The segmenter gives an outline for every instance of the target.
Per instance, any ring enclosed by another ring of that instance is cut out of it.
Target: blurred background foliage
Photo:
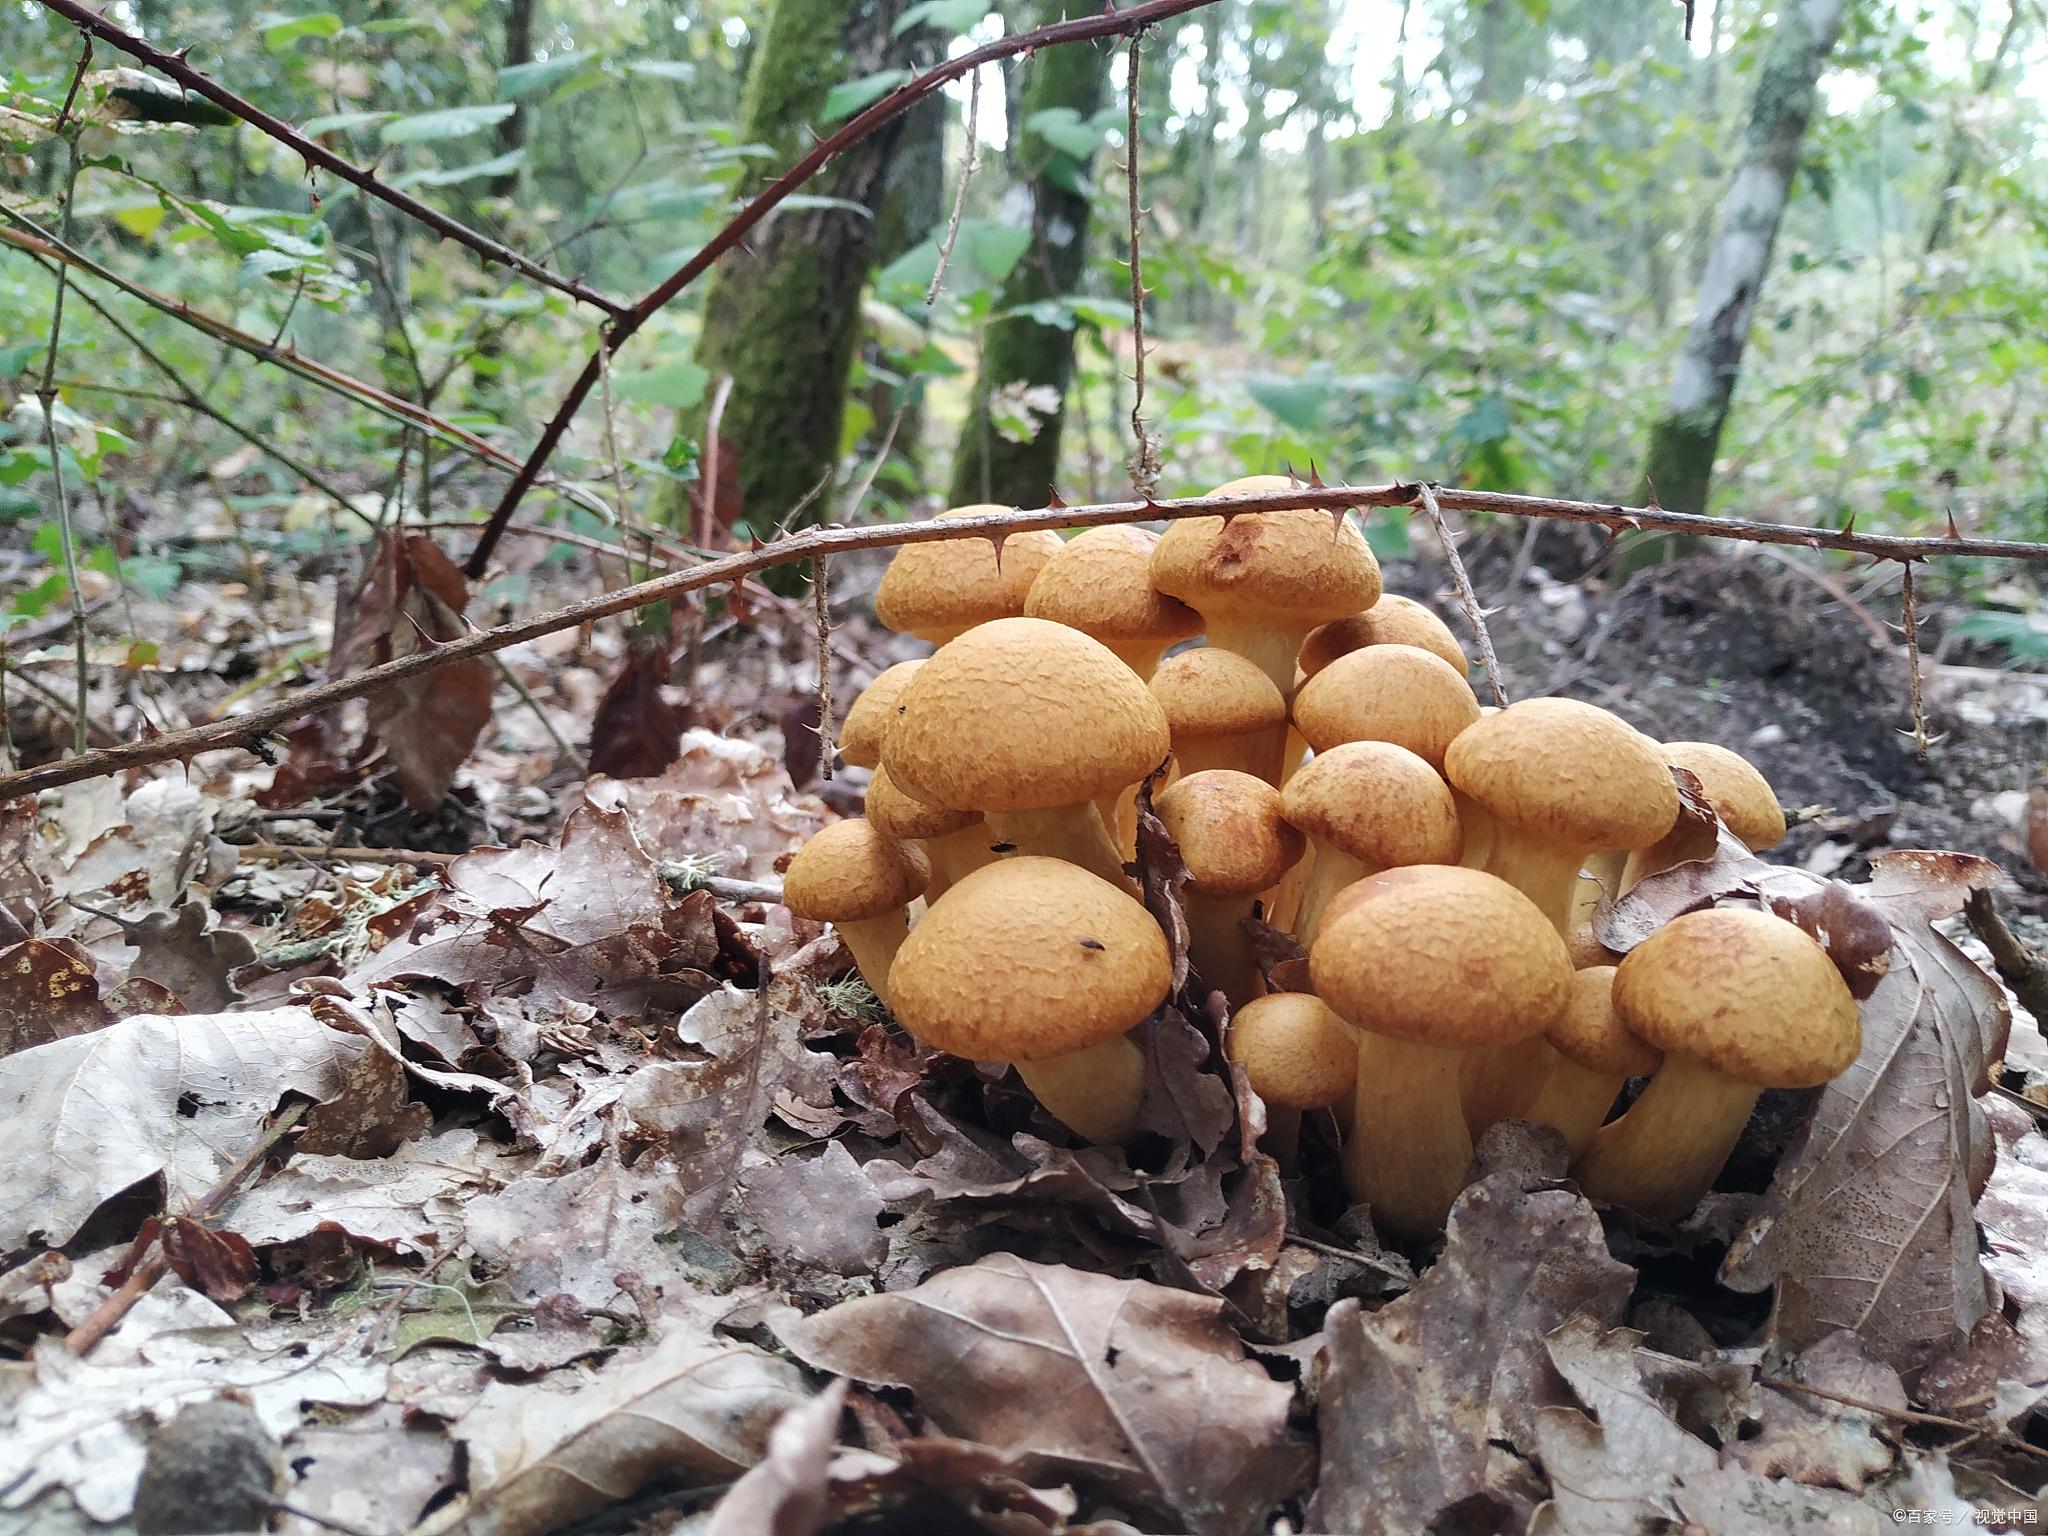
[[[1689,42],[1681,5],[1617,0],[1225,0],[1147,35],[1140,104],[1152,414],[1170,494],[1286,467],[1610,500],[1638,494],[1649,433],[1678,364],[1725,189],[1745,153],[1760,73],[1787,0],[1698,0]],[[333,366],[521,458],[596,338],[596,313],[408,224],[247,126],[152,121],[185,111],[102,46],[74,110],[76,165],[49,132],[78,60],[78,34],[29,2],[0,13],[0,608],[31,622],[67,592],[39,388],[49,356],[53,270],[23,247],[52,234],[166,305],[78,274],[54,359],[58,455],[70,479],[78,559],[157,591],[239,547],[311,556],[398,517],[430,525],[480,519],[505,482],[472,452],[218,340],[171,310],[186,304],[268,344]],[[739,259],[765,269],[782,237],[858,269],[775,319],[746,270],[695,287],[626,349],[522,516],[645,556],[620,527],[661,524],[681,543],[763,536],[792,514],[894,516],[961,499],[1029,500],[1048,481],[1072,501],[1125,491],[1131,403],[1124,54],[1091,47],[1060,82],[1041,56],[983,71],[969,144],[967,84],[905,120],[857,180],[806,188]],[[1858,0],[1826,65],[1715,464],[1713,511],[1869,529],[2048,537],[2048,17],[2035,0]],[[630,299],[678,265],[796,150],[932,58],[1060,14],[1058,5],[977,0],[440,0],[403,8],[377,0],[117,0],[110,13],[396,185],[606,293]],[[832,43],[776,91],[760,63],[777,19]],[[715,508],[693,498],[711,406],[728,371],[726,474]],[[936,298],[927,298],[970,147],[978,162]],[[805,400],[752,411],[777,376],[806,384]],[[1990,615],[1995,636],[2023,648],[2037,636],[2023,616]]]

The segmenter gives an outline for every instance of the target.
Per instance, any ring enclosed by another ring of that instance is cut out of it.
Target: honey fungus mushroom
[[[1304,836],[1283,817],[1281,794],[1260,778],[1228,770],[1209,770],[1180,778],[1157,798],[1156,811],[1180,850],[1190,877],[1183,899],[1190,933],[1190,960],[1205,983],[1224,994],[1234,1011],[1246,1005],[1262,991],[1260,971],[1244,926],[1259,893],[1273,886],[1303,856]]]
[[[1576,1159],[1591,1142],[1628,1079],[1653,1073],[1661,1063],[1663,1053],[1628,1030],[1613,1008],[1614,965],[1600,965],[1575,970],[1571,1000],[1546,1034],[1555,1056],[1548,1075],[1523,1112],[1523,1118],[1556,1128],[1563,1136],[1569,1156]]]
[[[1337,1106],[1354,1090],[1359,1054],[1357,1033],[1312,993],[1275,993],[1259,997],[1232,1016],[1228,1040],[1229,1056],[1244,1069],[1249,1084],[1268,1108],[1268,1146],[1283,1166],[1292,1165],[1303,1111]]]
[[[1100,643],[1064,625],[1023,617],[982,624],[939,649],[922,667],[904,695],[898,718],[884,745],[883,766],[900,789],[929,805],[982,815],[999,842],[1023,853],[1065,859],[1119,885],[1125,881],[1122,858],[1096,802],[1144,779],[1169,753],[1166,720],[1144,683]]]
[[[849,708],[839,734],[838,748],[840,757],[847,764],[872,770],[880,764],[883,742],[896,717],[903,693],[923,663],[922,658],[894,664],[883,671],[859,694]]]
[[[794,856],[784,876],[783,903],[797,916],[833,924],[869,988],[886,1003],[894,961],[909,931],[908,906],[927,890],[931,867],[921,848],[887,838],[863,818],[831,823],[812,836]]]
[[[903,792],[883,767],[875,767],[864,801],[866,818],[884,837],[921,846],[930,864],[931,879],[925,896],[934,902],[962,877],[997,859],[992,847],[995,837],[979,815],[927,805]]]
[[[1481,718],[1477,700],[1464,676],[1431,652],[1403,644],[1384,644],[1357,650],[1338,658],[1306,682],[1295,700],[1292,718],[1308,744],[1319,753],[1342,743],[1369,740],[1395,743],[1420,757],[1435,771],[1441,774],[1447,751],[1458,736]]]
[[[1767,912],[1719,907],[1682,915],[1650,935],[1622,960],[1613,980],[1613,1012],[1624,1027],[1664,1055],[1646,1090],[1621,1117],[1601,1128],[1571,1172],[1587,1195],[1655,1217],[1674,1219],[1689,1212],[1711,1188],[1766,1087],[1820,1087],[1849,1067],[1861,1046],[1860,1016],[1846,983],[1825,951],[1800,928]]]
[[[1260,668],[1233,652],[1206,646],[1180,652],[1160,663],[1148,685],[1167,719],[1174,761],[1183,775],[1221,768],[1250,773],[1273,785],[1279,781],[1288,717],[1286,698]]]
[[[1114,525],[1090,529],[1065,542],[1034,579],[1025,603],[1025,615],[1064,624],[1097,639],[1142,678],[1150,679],[1168,646],[1201,633],[1201,616],[1183,603],[1156,590],[1150,582],[1150,562],[1159,537],[1142,528]]]
[[[1114,885],[1061,860],[1027,856],[1001,860],[966,877],[930,908],[898,953],[892,975],[891,1008],[908,1032],[929,1045],[970,1059],[1011,1063],[1046,1111],[1088,1141],[1114,1144],[1136,1129],[1144,1092],[1144,1056],[1126,1036],[1160,1004],[1171,985],[1171,961],[1164,936],[1143,905]]]
[[[1783,811],[1766,778],[1746,759],[1726,748],[1707,742],[1670,742],[1660,747],[1667,763],[1692,773],[1723,826],[1750,851],[1757,852],[1774,846],[1785,838],[1787,827]],[[1681,861],[1675,831],[1655,844],[1630,854],[1619,884],[1624,891],[1649,875],[1662,872]]]
[[[1449,789],[1424,760],[1404,747],[1381,741],[1353,741],[1316,754],[1289,782],[1283,796],[1284,815],[1312,844],[1312,861],[1295,920],[1295,933],[1304,947],[1313,946],[1325,909],[1340,890],[1372,874],[1397,866],[1451,864],[1460,857],[1462,834]]]
[[[1022,616],[1032,583],[1065,542],[1051,529],[1008,534],[999,549],[986,537],[965,537],[902,545],[885,571],[875,599],[876,616],[888,628],[942,645],[975,626],[1001,617]],[[941,520],[1010,512],[1013,508],[978,503],[938,513]]]
[[[1311,678],[1341,656],[1372,645],[1397,644],[1413,646],[1436,655],[1464,677],[1471,664],[1454,634],[1439,616],[1422,603],[1398,594],[1385,592],[1372,607],[1318,627],[1305,638],[1299,657],[1300,670]]]

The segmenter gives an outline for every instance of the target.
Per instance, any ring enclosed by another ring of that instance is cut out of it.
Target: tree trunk
[[[1696,513],[1706,511],[1714,462],[1739,375],[1746,342],[1815,105],[1819,75],[1841,31],[1847,0],[1792,0],[1781,11],[1756,88],[1744,155],[1721,205],[1690,328],[1675,370],[1664,412],[1653,427],[1644,476],[1644,492],[1664,508]],[[1623,555],[1623,569],[1634,569],[1671,553],[1670,541],[1646,539]]]
[[[905,120],[902,116],[837,157],[803,190],[810,196],[858,206],[781,209],[715,268],[695,358],[715,379],[728,373],[734,382],[720,424],[723,470],[751,524],[762,529],[779,523],[837,468],[852,358],[861,328],[860,301],[875,249],[874,216]],[[772,153],[749,173],[738,194],[749,197],[807,149],[832,87],[882,70],[913,65],[921,28],[898,40],[890,35],[909,0],[775,0],[749,66],[738,140],[767,145]],[[701,440],[707,405],[684,413],[683,432]],[[687,498],[675,493],[669,510],[679,521]],[[812,513],[830,504],[821,496]]]
[[[505,18],[502,69],[532,63],[534,56],[533,34],[537,0],[509,0]],[[524,102],[515,103],[513,112],[496,126],[495,149],[501,157],[525,147],[530,113]],[[492,177],[488,185],[491,196],[510,197],[517,191],[520,180],[519,169]]]
[[[1031,243],[1006,280],[984,338],[979,375],[955,459],[952,504],[986,501],[1025,506],[1043,505],[1054,485],[1074,358],[1074,328],[1042,323],[1018,310],[1066,298],[1075,290],[1084,270],[1089,201],[1072,188],[1083,184],[1090,168],[1023,127],[1037,113],[1064,107],[1088,120],[1102,107],[1108,54],[1087,46],[1043,49],[1031,59],[1018,117],[1011,120],[1020,173],[1029,179]],[[1021,396],[1026,389],[1041,393],[1030,409],[1032,433],[1021,443],[1005,436],[989,416],[991,396]],[[1083,0],[1048,0],[1038,7],[1037,25],[1089,10]]]

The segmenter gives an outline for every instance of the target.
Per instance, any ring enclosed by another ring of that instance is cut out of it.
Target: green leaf
[[[11,379],[19,376],[34,357],[45,350],[45,345],[33,342],[0,348],[0,379]]]
[[[1924,373],[1916,369],[1911,369],[1905,374],[1904,385],[1910,396],[1918,403],[1924,405],[1930,401],[1933,393],[1932,381]]]
[[[623,399],[678,408],[688,408],[702,401],[709,379],[709,372],[693,362],[678,360],[647,371],[619,376],[614,382],[614,392]]]
[[[1031,230],[988,220],[963,221],[960,239],[956,244],[956,258],[961,247],[965,246],[975,267],[997,285],[1007,277],[1030,246]]]
[[[1089,159],[1101,142],[1102,134],[1071,107],[1054,107],[1035,112],[1024,119],[1024,130],[1037,135],[1054,148],[1082,162]]]
[[[1550,0],[1516,0],[1520,7],[1532,20],[1540,24],[1548,20],[1550,12]]]
[[[392,178],[391,185],[401,188],[417,185],[440,187],[455,185],[479,178],[504,176],[514,171],[524,163],[528,152],[522,147],[484,161],[462,166],[414,170]]]
[[[912,73],[901,68],[881,71],[855,80],[835,85],[828,93],[820,115],[820,122],[830,124],[851,117],[909,80]]]
[[[986,0],[923,0],[906,11],[893,28],[893,35],[900,36],[916,26],[925,25],[954,36],[970,31],[990,12]]]
[[[1446,437],[1447,446],[1468,449],[1476,449],[1503,442],[1508,438],[1510,430],[1510,414],[1505,396],[1496,391],[1480,397],[1451,428]]]
[[[1312,433],[1321,430],[1332,392],[1328,382],[1319,380],[1276,378],[1247,379],[1246,389],[1253,399],[1284,424],[1304,433]]]
[[[544,91],[573,75],[599,56],[595,50],[579,50],[553,58],[511,66],[500,70],[498,78],[498,96],[500,101],[511,101]]]
[[[685,83],[694,79],[696,71],[694,65],[687,61],[678,60],[648,59],[631,61],[625,64],[625,69],[635,75],[678,83]]]
[[[317,12],[298,16],[274,15],[261,21],[265,46],[273,52],[281,52],[295,43],[308,38],[326,38],[335,36],[343,30],[342,18],[331,12]]]
[[[384,125],[380,134],[385,143],[393,144],[431,142],[470,136],[494,126],[511,115],[516,108],[509,102],[442,109],[399,118]]]
[[[319,116],[308,120],[300,126],[303,133],[310,137],[374,126],[390,120],[395,115],[387,111],[350,111]]]

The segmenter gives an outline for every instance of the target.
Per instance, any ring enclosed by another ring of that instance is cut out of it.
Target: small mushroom
[[[1627,1080],[1654,1072],[1663,1060],[1661,1052],[1629,1031],[1620,1021],[1613,1008],[1615,966],[1603,965],[1575,971],[1571,1001],[1546,1034],[1555,1055],[1548,1075],[1521,1117],[1556,1128],[1563,1135],[1570,1158],[1579,1158],[1598,1131]]]
[[[909,931],[908,906],[927,890],[931,871],[926,855],[916,846],[886,838],[864,818],[831,823],[812,836],[791,860],[783,880],[783,904],[796,916],[833,924],[871,991],[887,1003],[893,963]]]
[[[1600,1129],[1571,1172],[1587,1195],[1664,1220],[1684,1216],[1706,1194],[1738,1141],[1764,1087],[1799,1088],[1821,1086],[1851,1066],[1861,1046],[1858,1009],[1839,971],[1818,944],[1792,923],[1754,909],[1718,908],[1684,914],[1653,933],[1623,959],[1614,978],[1613,1005],[1618,1022],[1665,1056],[1647,1088],[1621,1117]]]
[[[1228,1037],[1228,1055],[1244,1069],[1249,1084],[1268,1108],[1268,1147],[1284,1168],[1293,1163],[1302,1111],[1337,1106],[1354,1091],[1359,1055],[1358,1034],[1313,994],[1273,993],[1255,999],[1232,1017]]]
[[[1352,741],[1319,752],[1289,782],[1282,797],[1285,817],[1310,840],[1313,861],[1294,921],[1294,932],[1305,948],[1313,947],[1325,909],[1340,890],[1379,871],[1401,866],[1451,864],[1459,858],[1462,834],[1448,787],[1421,757],[1401,746],[1382,741]]]
[[[1142,681],[1100,643],[1064,625],[1023,617],[984,623],[943,647],[928,660],[905,694],[898,719],[885,744],[883,764],[899,788],[930,805],[981,814],[1000,843],[1023,853],[1066,859],[1120,885],[1126,881],[1121,854],[1097,807],[1099,798],[1142,780],[1168,756],[1166,719]]]
[[[1022,616],[1033,581],[1065,543],[1056,531],[1039,530],[1008,534],[999,548],[987,538],[967,537],[902,545],[890,562],[876,591],[876,615],[885,626],[941,646],[976,625],[1003,617]],[[1001,505],[976,504],[938,513],[940,520],[1014,511]]]
[[[1423,604],[1399,594],[1384,593],[1372,607],[1319,627],[1305,638],[1299,657],[1300,669],[1311,678],[1341,656],[1370,645],[1399,644],[1417,647],[1440,657],[1463,677],[1469,669],[1469,660],[1452,631],[1439,616]]]
[[[1175,764],[1184,775],[1220,768],[1249,773],[1277,785],[1288,718],[1286,699],[1261,669],[1234,652],[1206,646],[1181,652],[1160,663],[1148,685],[1167,718]]]
[[[1769,783],[1757,769],[1739,754],[1709,742],[1675,742],[1662,744],[1661,750],[1668,764],[1694,774],[1720,821],[1750,851],[1757,852],[1774,846],[1785,838],[1787,827],[1783,811]],[[1676,831],[1657,843],[1631,853],[1619,881],[1624,892],[1649,875],[1663,872],[1681,861]]]
[[[1259,893],[1276,884],[1304,853],[1304,836],[1283,818],[1280,793],[1263,780],[1232,770],[1208,770],[1183,777],[1160,794],[1154,808],[1178,845],[1189,873],[1185,907],[1190,933],[1190,960],[1205,983],[1223,993],[1234,1011],[1243,1007],[1260,994],[1263,980],[1244,926]]]
[[[839,734],[838,748],[841,759],[850,765],[873,770],[880,764],[883,742],[896,717],[903,694],[923,662],[919,659],[897,663],[885,669],[858,695],[848,710]]]
[[[1307,682],[1295,700],[1292,718],[1309,745],[1319,753],[1347,741],[1389,741],[1410,750],[1440,775],[1450,743],[1480,718],[1477,700],[1465,678],[1437,656],[1413,646],[1388,643],[1357,650],[1336,659]]]
[[[1012,1063],[1048,1113],[1090,1142],[1119,1143],[1135,1130],[1143,1098],[1145,1061],[1127,1035],[1161,1003],[1172,981],[1166,939],[1144,906],[1116,886],[1061,860],[1017,856],[969,874],[931,908],[899,952],[893,976],[892,1010],[911,1035],[936,1048],[971,1059]]]
[[[1375,1219],[1392,1232],[1416,1238],[1439,1231],[1469,1169],[1473,1146],[1461,1103],[1460,1078],[1465,1052],[1505,1045],[1546,1031],[1568,1001],[1572,977],[1561,939],[1530,900],[1494,876],[1454,866],[1416,866],[1389,870],[1349,887],[1333,906],[1309,954],[1315,992],[1340,1016],[1361,1031],[1352,1134],[1344,1149],[1345,1178],[1352,1195],[1369,1203]]]
[[[1201,616],[1184,604],[1155,590],[1150,581],[1150,561],[1159,536],[1128,524],[1092,528],[1065,542],[1034,579],[1024,607],[1025,615],[1068,625],[1100,641],[1142,678],[1151,679],[1163,652],[1172,644],[1201,633]]]
[[[865,817],[884,836],[902,842],[914,842],[923,849],[931,865],[931,879],[925,897],[934,902],[959,879],[998,858],[992,847],[996,838],[979,815],[927,805],[904,792],[883,767],[875,767],[865,797]]]

